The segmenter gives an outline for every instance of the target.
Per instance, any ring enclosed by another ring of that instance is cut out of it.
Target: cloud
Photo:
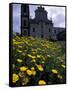
[[[58,7],[52,6],[54,7],[50,6],[45,6],[45,8],[48,12],[48,17],[50,20],[51,16],[55,27],[65,27],[65,7]]]
[[[20,21],[21,17],[20,19],[21,11],[20,6],[22,5],[19,4],[13,4],[13,31],[18,32],[20,32],[20,28],[21,24]]]

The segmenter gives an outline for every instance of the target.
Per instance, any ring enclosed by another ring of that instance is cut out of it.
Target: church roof
[[[30,23],[33,24],[38,24],[39,22],[43,22],[47,24],[53,24],[51,20],[45,20],[47,21],[43,20],[42,20],[30,19]]]
[[[37,12],[44,12],[49,13],[44,9],[45,8],[41,6],[39,7],[34,11]]]

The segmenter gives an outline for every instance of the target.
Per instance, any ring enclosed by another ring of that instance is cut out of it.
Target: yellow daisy
[[[64,78],[61,76],[63,75],[58,74],[57,77],[60,79]]]
[[[56,69],[52,69],[52,73],[57,74],[58,72],[58,70]]]
[[[38,65],[36,64],[37,67],[39,71],[43,71],[44,70],[42,66],[43,65]]]
[[[12,76],[12,82],[15,83],[17,83],[15,82],[19,80],[19,76],[18,75],[14,73]]]
[[[22,66],[21,68],[20,66],[20,71],[26,71],[27,69],[27,67],[26,66]]]
[[[62,63],[61,67],[65,68],[65,65],[63,64]]]
[[[16,59],[18,60],[16,61],[21,63],[23,61],[20,59]]]
[[[39,80],[38,84],[41,85],[45,85],[46,83],[47,82],[43,80]]]
[[[32,75],[32,71],[28,69],[26,72],[30,77]]]

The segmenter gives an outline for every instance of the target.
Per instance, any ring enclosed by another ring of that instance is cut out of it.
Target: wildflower
[[[65,68],[65,65],[63,64],[62,63],[61,67]]]
[[[14,42],[17,40],[13,39],[13,43]]]
[[[39,71],[43,71],[44,70],[42,66],[41,65],[37,65],[36,63],[36,65]]]
[[[32,75],[36,75],[36,71],[34,70],[32,70]]]
[[[37,48],[37,50],[41,50],[41,48]]]
[[[21,48],[23,47],[19,45],[18,47]]]
[[[58,74],[57,77],[60,79],[64,78],[61,76],[63,75]]]
[[[32,56],[32,59],[35,59],[36,57],[37,56]]]
[[[43,58],[41,59],[46,60],[44,56],[41,57]]]
[[[32,62],[36,62],[36,60],[34,59],[32,60],[30,61]]]
[[[17,52],[21,53],[22,51],[21,50],[17,50]]]
[[[39,55],[37,55],[37,58],[41,58],[41,56]]]
[[[21,63],[23,61],[20,59],[16,59],[18,60],[16,61]]]
[[[45,85],[46,83],[47,82],[43,80],[39,80],[38,84],[41,85]]]
[[[46,56],[50,57],[52,56],[48,55]]]
[[[28,56],[29,57],[31,58],[32,57],[29,53]]]
[[[32,52],[32,54],[36,54],[36,52]]]
[[[27,67],[26,66],[22,66],[21,68],[20,66],[20,71],[26,71],[27,69]]]
[[[12,82],[15,83],[17,83],[15,82],[19,80],[19,76],[18,75],[14,73],[12,76]]]
[[[32,71],[28,69],[26,72],[30,77],[32,75]]]
[[[43,60],[42,63],[45,63]]]
[[[33,68],[32,66],[31,70],[35,70],[34,66]]]
[[[55,75],[56,74],[59,72],[55,69],[52,69],[52,71]]]
[[[26,77],[24,77],[22,81],[22,85],[26,85],[29,81],[30,80]]]

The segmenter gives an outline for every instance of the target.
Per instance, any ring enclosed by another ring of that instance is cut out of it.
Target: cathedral
[[[50,21],[48,18],[48,14],[47,16],[48,12],[44,9],[45,8],[41,6],[37,7],[37,9],[35,11],[35,18],[33,19],[30,18],[30,14],[29,5],[25,4],[21,5],[21,36],[30,36],[42,38],[48,39],[52,39],[57,40],[57,35],[62,32],[65,32],[65,28],[56,27],[55,28],[53,23],[51,19]]]

